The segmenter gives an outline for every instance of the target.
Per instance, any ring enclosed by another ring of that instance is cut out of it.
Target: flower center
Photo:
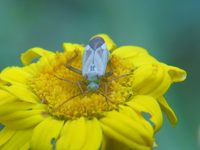
[[[44,67],[41,72],[34,77],[31,81],[31,86],[33,90],[40,98],[42,103],[48,104],[49,113],[59,118],[70,119],[74,119],[82,116],[89,117],[99,117],[103,115],[103,112],[112,110],[118,108],[119,104],[122,104],[129,100],[129,98],[135,95],[134,91],[132,87],[133,83],[132,71],[135,67],[129,63],[118,56],[112,55],[110,59],[110,62],[112,66],[113,74],[107,77],[105,76],[100,79],[94,84],[98,84],[98,89],[93,91],[88,89],[88,85],[92,82],[89,82],[81,75],[69,68],[65,67],[67,61],[71,59],[70,66],[81,70],[82,54],[80,50],[76,50],[77,56],[75,57],[75,52],[71,52],[57,53],[54,58],[49,58],[49,63],[45,62]],[[106,72],[109,72],[111,69],[108,64],[107,67]]]

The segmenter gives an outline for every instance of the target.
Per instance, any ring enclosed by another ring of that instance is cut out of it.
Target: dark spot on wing
[[[98,37],[96,37],[92,39],[89,41],[89,46],[93,49],[95,50],[105,43],[106,42],[102,39],[104,38]]]

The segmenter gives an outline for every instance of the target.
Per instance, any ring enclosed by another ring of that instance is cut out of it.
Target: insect
[[[85,48],[85,50],[83,54],[82,65],[82,76],[86,78],[88,82],[88,84],[87,89],[90,91],[95,91],[99,89],[99,82],[103,75],[104,77],[105,73],[108,61],[109,61],[109,57],[110,53],[108,50],[104,41],[101,37],[95,37],[89,41],[89,43]]]
[[[86,81],[87,87],[88,92],[93,92],[98,90],[99,88],[100,81],[103,76],[108,76],[112,75],[112,67],[109,61],[109,60],[110,53],[107,48],[106,45],[105,41],[100,37],[94,37],[89,41],[88,46],[87,44],[83,53],[82,62],[82,70],[77,69],[70,65],[71,61],[78,55],[75,51],[75,55],[71,58],[69,59],[65,65],[65,67],[83,76]],[[106,68],[108,63],[109,62],[110,66],[110,71],[108,72],[106,72]],[[67,79],[59,78],[62,80],[69,82],[74,82]],[[82,92],[82,90],[80,87],[80,82],[77,82],[78,85],[81,90]]]
[[[105,87],[105,92],[100,91],[100,81],[101,81],[103,77],[108,77],[112,75],[113,71],[112,66],[109,60],[110,56],[110,53],[103,38],[99,37],[94,37],[89,41],[88,46],[87,44],[83,53],[82,62],[82,70],[76,68],[70,65],[70,64],[78,55],[75,51],[75,55],[66,62],[65,67],[81,75],[82,75],[85,80],[83,81],[72,81],[68,79],[62,78],[55,76],[61,80],[75,84],[77,84],[81,92],[81,93],[70,98],[71,99],[81,94],[84,94],[90,92],[97,92],[97,91],[106,98],[107,103],[108,103],[108,99],[107,95],[108,91],[108,87],[107,82],[126,76],[127,74],[122,75],[111,79],[106,81],[104,85]],[[83,91],[81,84],[81,83],[86,84],[87,87],[87,91]],[[106,72],[107,65],[109,65],[110,71]],[[63,104],[66,103],[65,101]]]

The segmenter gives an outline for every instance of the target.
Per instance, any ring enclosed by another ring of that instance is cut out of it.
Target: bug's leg
[[[83,94],[84,93],[80,83],[81,82],[83,81],[75,81],[64,78],[56,76],[57,75],[53,75],[60,80],[74,84],[78,84],[77,85],[79,88],[81,93]]]
[[[110,79],[106,79],[106,82],[111,82],[111,81],[119,79],[127,76],[132,75],[132,73],[126,73],[128,74],[119,75],[121,76],[114,77]]]
[[[108,103],[108,83],[105,83],[105,95],[107,103]]]
[[[70,83],[74,84],[75,82],[75,81],[68,79],[56,76],[57,75],[53,75],[60,80]]]
[[[75,50],[75,55],[69,59],[67,61],[65,65],[65,67],[81,75],[82,73],[82,71],[70,65],[70,64],[78,55],[78,54]]]
[[[78,81],[76,82],[82,94],[84,94],[84,92],[80,83],[80,81]]]
[[[108,106],[109,99],[108,101],[109,97],[108,99],[107,95],[105,95],[102,91],[98,90],[99,93],[106,98],[106,102]]]
[[[105,73],[105,77],[108,77],[113,75],[113,68],[111,62],[109,60],[108,64],[110,68],[110,71]]]
[[[107,105],[109,105],[109,102],[113,103],[111,102],[113,101],[109,100],[108,95],[108,84],[106,82],[104,85],[105,89],[103,93],[101,90],[98,90],[101,95],[105,97]]]

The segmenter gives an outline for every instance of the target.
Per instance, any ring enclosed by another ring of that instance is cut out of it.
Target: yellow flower
[[[110,61],[114,71],[113,75],[106,80],[101,79],[99,91],[91,93],[81,94],[77,81],[83,81],[82,76],[65,67],[65,63],[71,58],[76,55],[70,65],[80,69],[84,47],[78,44],[64,43],[64,52],[52,52],[38,47],[30,49],[21,55],[21,61],[26,66],[20,67],[6,67],[0,74],[0,140],[0,149],[5,150],[11,150],[16,149],[25,150],[29,149],[34,150],[107,150],[122,150],[130,149],[147,150],[152,148],[155,142],[154,135],[161,127],[163,121],[161,109],[166,113],[172,125],[176,125],[177,119],[174,113],[163,96],[172,83],[183,81],[186,77],[186,72],[178,68],[161,63],[147,53],[145,49],[135,46],[127,46],[117,47],[115,43],[105,34],[98,35],[103,38],[111,52]],[[87,87],[84,83],[81,88],[85,91]],[[105,86],[107,86],[107,92],[105,95]],[[108,65],[107,71],[110,69]]]

